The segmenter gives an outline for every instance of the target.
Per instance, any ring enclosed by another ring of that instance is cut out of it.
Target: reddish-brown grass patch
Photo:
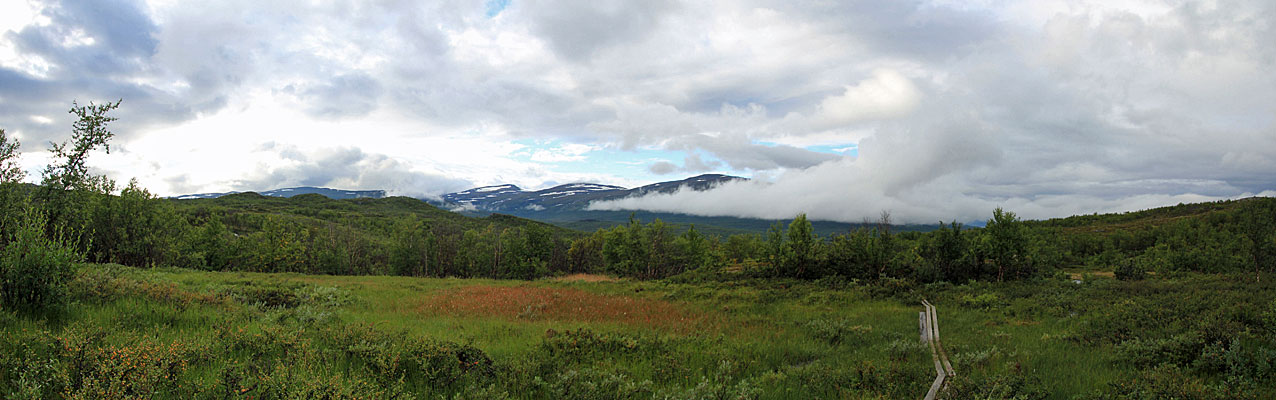
[[[462,316],[493,316],[512,320],[535,321],[542,320],[605,323],[618,323],[688,330],[703,327],[710,322],[718,322],[720,317],[665,301],[620,296],[596,294],[573,288],[471,286],[445,290],[425,300],[419,311],[435,315]]]

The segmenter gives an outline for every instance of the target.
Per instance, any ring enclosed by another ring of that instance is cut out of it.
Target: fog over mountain
[[[23,168],[39,172],[47,159],[44,143],[64,140],[70,128],[69,103],[123,99],[111,151],[91,161],[97,171],[124,182],[133,177],[162,196],[300,186],[335,187],[431,198],[480,186],[510,184],[532,191],[578,182],[630,187],[709,172],[750,178],[703,191],[684,191],[593,202],[596,210],[639,210],[786,219],[802,211],[820,219],[857,222],[888,209],[899,222],[983,219],[998,205],[1032,218],[1139,209],[1188,202],[1276,193],[1276,15],[1272,1],[831,1],[540,1],[324,2],[10,1],[0,10],[0,127],[21,140]]]

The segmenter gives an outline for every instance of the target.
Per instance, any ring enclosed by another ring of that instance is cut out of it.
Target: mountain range
[[[305,194],[318,194],[329,198],[336,199],[373,198],[382,198],[387,196],[385,190],[344,190],[315,187],[295,187],[293,188],[284,188],[265,191],[258,193],[264,196],[289,198],[295,196]],[[193,194],[175,196],[170,198],[181,200],[218,198],[224,196],[243,192],[234,191],[230,192]]]
[[[569,211],[583,210],[590,202],[645,195],[654,192],[671,193],[683,188],[694,190],[706,190],[724,182],[747,179],[739,177],[717,174],[705,174],[682,180],[663,182],[632,188],[592,183],[571,183],[540,190],[526,191],[515,185],[509,184],[480,187],[442,195],[441,200],[423,199],[438,206],[458,211],[497,212],[505,213],[527,211]],[[387,192],[383,190],[345,190],[307,186],[269,190],[257,193],[269,197],[291,197],[303,194],[318,194],[334,199],[371,198],[385,198]],[[171,197],[180,200],[216,198],[241,192],[230,192],[190,194]]]
[[[705,174],[682,180],[663,182],[629,189],[617,186],[589,183],[574,183],[561,185],[542,190],[526,191],[512,184],[480,187],[443,195],[442,199],[445,207],[466,211],[513,213],[536,212],[547,212],[551,213],[584,210],[590,202],[620,199],[633,196],[640,196],[655,192],[664,193],[671,193],[684,188],[692,190],[706,190],[726,182],[747,179],[739,177],[717,174]]]
[[[585,209],[591,202],[619,199],[653,193],[670,193],[685,189],[700,191],[707,190],[727,182],[743,180],[747,178],[718,174],[704,174],[680,180],[661,182],[633,188],[593,183],[570,183],[539,190],[524,190],[516,185],[508,184],[481,187],[445,194],[437,199],[420,199],[437,207],[454,211],[465,215],[478,217],[494,214],[504,214],[541,221],[572,229],[587,231],[628,223],[630,216],[646,223],[659,218],[680,230],[693,225],[698,229],[709,234],[726,235],[738,233],[762,233],[779,220],[729,217],[709,217],[672,213],[659,213],[640,211],[602,211]],[[258,194],[273,197],[286,197],[314,193],[334,199],[379,198],[387,197],[385,190],[346,190],[312,187],[296,187],[265,191]],[[861,225],[828,221],[813,221],[815,231],[822,235],[837,232],[845,232]],[[215,198],[240,192],[181,195],[171,198],[180,200]],[[918,225],[914,226],[898,226],[900,230],[932,230],[934,226]]]

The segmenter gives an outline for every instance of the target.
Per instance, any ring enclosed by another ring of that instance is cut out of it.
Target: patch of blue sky
[[[824,153],[856,157],[858,156],[858,144],[854,143],[843,143],[841,144],[834,144],[816,145],[803,147],[803,149],[810,151]],[[780,146],[779,143],[764,141],[753,141],[757,144],[771,147]]]
[[[810,151],[858,157],[858,145],[853,143],[848,143],[846,144],[839,144],[810,146],[804,148]]]
[[[485,3],[485,14],[488,18],[492,18],[501,13],[504,9],[508,7],[512,0],[487,0]]]

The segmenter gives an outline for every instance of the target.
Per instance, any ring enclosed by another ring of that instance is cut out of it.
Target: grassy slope
[[[690,391],[705,380],[757,386],[763,398],[885,397],[910,399],[923,392],[933,375],[928,351],[918,343],[917,300],[924,295],[938,304],[943,339],[964,383],[982,385],[1005,376],[1022,376],[1060,399],[1088,393],[1139,370],[1118,356],[1117,346],[1104,340],[1111,319],[1140,321],[1151,300],[1166,300],[1207,287],[1214,300],[1167,309],[1192,314],[1219,301],[1245,302],[1276,317],[1274,286],[1207,276],[1186,281],[1129,283],[1104,280],[1079,285],[1063,282],[1024,284],[910,287],[868,286],[827,287],[812,283],[788,282],[723,283],[511,281],[202,272],[177,269],[146,270],[94,265],[82,267],[76,287],[77,299],[55,323],[6,311],[0,314],[0,334],[10,355],[0,362],[12,372],[26,337],[62,337],[104,328],[102,347],[150,348],[176,342],[203,351],[177,379],[187,385],[164,392],[176,397],[224,390],[227,373],[251,373],[243,364],[269,364],[278,347],[311,348],[273,359],[308,382],[332,382],[349,390],[368,390],[379,375],[365,361],[325,355],[343,349],[325,341],[326,332],[365,325],[397,335],[472,345],[487,353],[510,378],[478,381],[515,393],[554,397],[552,389],[511,380],[547,362],[554,366],[544,379],[552,384],[566,370],[603,370],[621,373],[634,382],[650,380],[656,389]],[[546,352],[547,331],[562,332],[583,328],[633,341],[634,349],[609,347],[600,354],[565,362]],[[510,309],[452,315],[425,306],[441,302],[482,303],[493,301],[491,296],[460,298],[451,296],[474,288],[550,295],[520,302]],[[299,293],[329,287],[353,301],[326,307],[312,300],[277,308],[248,305],[273,298],[271,292]],[[670,307],[691,323],[648,315],[639,319],[589,308],[588,304],[620,305],[638,302],[626,311],[640,314],[644,308]],[[420,394],[466,390],[460,386],[405,385],[402,389]],[[290,342],[236,338],[238,328],[254,334],[296,339]],[[223,351],[217,349],[242,347],[245,341],[264,348],[267,362],[245,350]],[[1173,332],[1149,327],[1148,334],[1172,336]],[[558,298],[584,297],[585,303],[558,302]]]
[[[1162,225],[1183,218],[1197,218],[1213,213],[1233,210],[1244,205],[1249,202],[1268,202],[1276,200],[1271,198],[1253,197],[1239,200],[1184,204],[1123,213],[1082,215],[1029,222],[1036,226],[1100,230],[1120,228],[1141,228]]]

